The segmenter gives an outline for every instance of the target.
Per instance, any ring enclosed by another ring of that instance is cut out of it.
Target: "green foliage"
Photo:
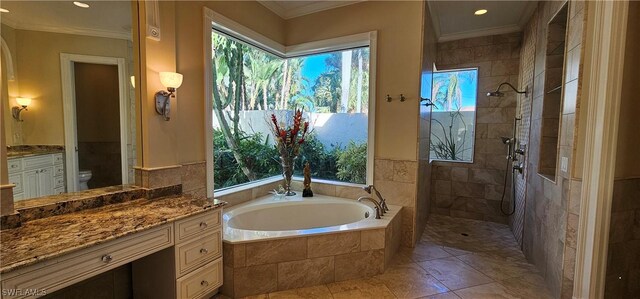
[[[337,155],[337,177],[341,180],[356,183],[360,183],[364,184],[366,181],[367,143],[357,144],[351,141],[344,151],[339,152]]]
[[[258,179],[270,177],[280,173],[280,166],[276,149],[268,143],[268,138],[265,138],[260,134],[249,135],[241,131],[238,145],[238,149],[243,158],[242,164],[253,171]],[[214,129],[214,189],[218,189],[248,182],[250,182],[239,166],[232,152],[229,148],[222,131]]]
[[[430,147],[431,152],[434,153],[437,159],[454,161],[459,160],[464,160],[463,156],[466,151],[470,150],[470,148],[465,146],[467,133],[466,126],[462,113],[458,111],[449,112],[450,123],[446,126],[438,120],[432,118],[432,123],[437,124],[432,126],[431,140]],[[434,131],[441,128],[442,132],[441,138]]]
[[[356,183],[365,183],[366,177],[366,144],[358,145],[352,142],[343,150],[338,144],[328,149],[319,141],[314,133],[310,133],[301,147],[299,156],[295,164],[295,176],[302,176],[303,164],[309,160],[311,167],[311,174],[313,179],[339,180]],[[244,159],[243,164],[256,174],[256,180],[281,175],[281,169],[277,151],[274,146],[269,144],[268,138],[258,133],[251,135],[241,131],[238,148]],[[219,130],[214,130],[214,190],[249,182],[245,175],[234,158],[233,152],[229,149],[223,133]]]

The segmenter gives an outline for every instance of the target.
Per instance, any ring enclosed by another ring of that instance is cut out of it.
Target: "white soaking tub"
[[[298,192],[296,196],[278,198],[270,195],[229,208],[223,215],[224,241],[231,243],[239,243],[251,241],[273,239],[313,234],[319,234],[352,230],[359,230],[379,228],[385,228],[401,207],[389,206],[390,210],[380,219],[375,219],[375,211],[371,203],[361,203],[353,199],[346,199],[323,195],[316,195],[305,198],[301,197],[302,192]]]
[[[390,210],[380,219],[375,219],[375,211],[371,202],[363,203],[357,202],[356,198],[348,199],[319,195],[309,198],[302,198],[300,191],[297,196],[278,198],[270,195],[229,208],[223,215],[223,244],[224,282],[220,292],[231,297],[241,297],[260,294],[266,291],[284,290],[323,284],[352,279],[371,277],[383,273],[400,246],[401,234],[401,206],[389,205]]]

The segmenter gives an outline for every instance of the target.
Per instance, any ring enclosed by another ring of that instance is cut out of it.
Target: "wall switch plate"
[[[568,171],[568,158],[566,157],[561,157],[561,171],[566,172]]]

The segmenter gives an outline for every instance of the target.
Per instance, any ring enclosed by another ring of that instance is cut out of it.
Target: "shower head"
[[[508,137],[501,137],[501,139],[504,145],[505,144],[510,144],[512,142],[512,138]]]
[[[489,97],[503,97],[505,94],[499,90],[504,85],[505,85],[509,86],[512,90],[519,94],[524,94],[526,98],[528,95],[528,86],[525,87],[524,91],[520,91],[516,89],[513,85],[507,82],[502,82],[494,92],[488,92],[487,95]]]

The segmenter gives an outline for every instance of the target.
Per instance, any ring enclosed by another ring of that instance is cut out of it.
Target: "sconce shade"
[[[29,106],[32,100],[31,98],[27,98],[19,97],[15,99],[18,104],[19,105],[23,107]]]
[[[132,87],[135,88],[135,76],[130,76],[130,82]]]
[[[171,88],[176,89],[180,87],[182,83],[183,79],[183,75],[178,73],[170,72],[160,72],[159,74],[162,85],[169,89]]]

